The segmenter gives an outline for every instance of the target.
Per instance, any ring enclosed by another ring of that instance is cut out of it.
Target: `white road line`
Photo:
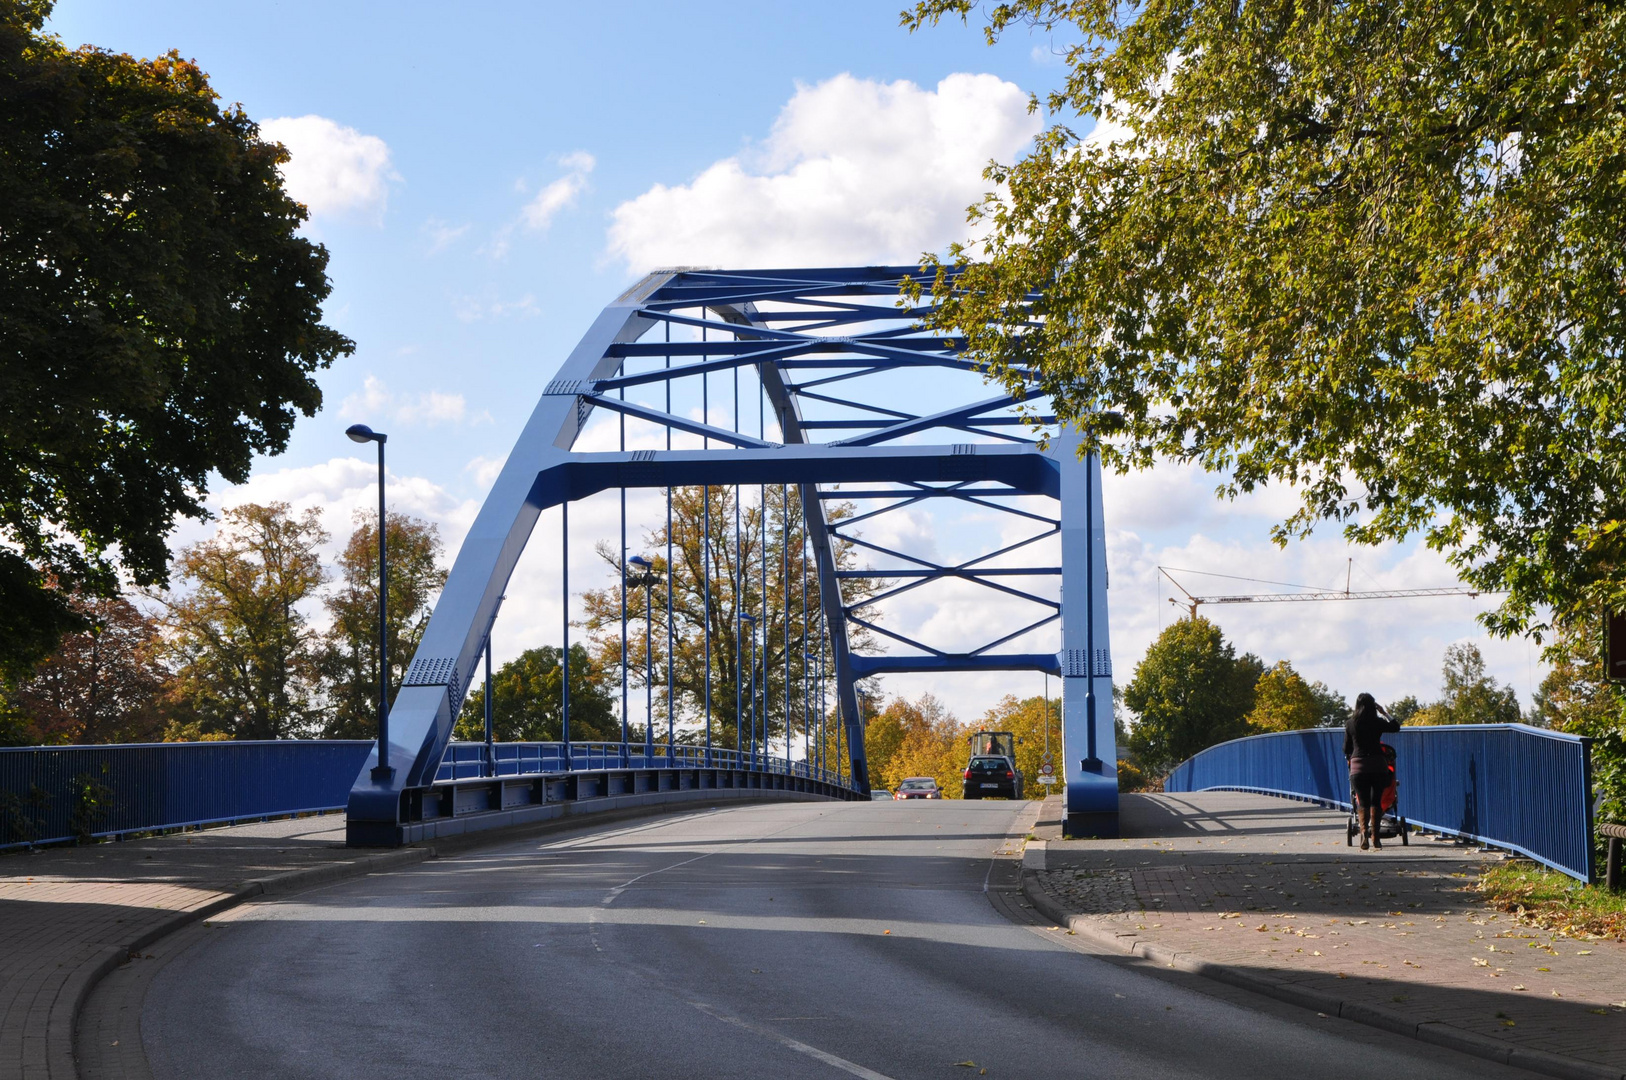
[[[719,1010],[702,1002],[689,1001],[692,1006],[716,1019],[750,1031],[776,1042],[785,1047],[813,1058],[864,1080],[893,1080],[890,1077],[772,1030],[765,1028]]]

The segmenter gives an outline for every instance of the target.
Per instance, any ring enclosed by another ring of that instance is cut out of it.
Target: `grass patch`
[[[1585,885],[1565,875],[1526,861],[1513,861],[1485,868],[1478,881],[1479,891],[1488,903],[1542,928],[1573,937],[1598,937],[1626,942],[1626,893],[1610,893],[1600,885]]]

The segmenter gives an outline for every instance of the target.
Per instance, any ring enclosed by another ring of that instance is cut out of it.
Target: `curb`
[[[1254,974],[1155,944],[1131,934],[1120,934],[1097,925],[1088,916],[1066,911],[1038,886],[1036,870],[1030,862],[1021,872],[1021,891],[1039,913],[1073,933],[1120,954],[1211,979],[1328,1016],[1340,1018],[1496,1062],[1567,1080],[1626,1080],[1622,1071],[1544,1051],[1519,1047],[1436,1021],[1417,1022],[1395,1011],[1358,1002],[1350,1002],[1287,982]]]

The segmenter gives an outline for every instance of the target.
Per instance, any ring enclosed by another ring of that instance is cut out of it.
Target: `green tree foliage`
[[[324,600],[332,622],[325,637],[320,660],[328,701],[324,738],[365,738],[376,735],[378,692],[378,538],[376,514],[358,510],[355,529],[338,559],[339,587]],[[443,547],[435,524],[391,512],[387,517],[388,603],[387,607],[390,697],[394,697],[428,622],[434,600],[448,576],[442,564]]]
[[[712,745],[729,749],[749,744],[750,637],[740,633],[742,612],[761,616],[765,594],[768,615],[756,628],[758,716],[766,715],[770,739],[783,740],[787,719],[799,742],[805,726],[816,727],[820,704],[803,692],[817,667],[820,596],[816,568],[804,555],[800,490],[768,486],[765,507],[753,501],[741,506],[741,540],[735,544],[733,487],[710,488],[710,602],[705,588],[705,488],[676,488],[673,493],[672,619],[669,633],[676,648],[668,648],[666,528],[648,531],[629,553],[649,556],[662,580],[650,597],[639,585],[626,588],[628,684],[640,692],[627,708],[641,734],[646,667],[645,630],[646,599],[653,616],[651,638],[657,727],[665,729],[665,691],[671,670],[680,741],[703,741],[706,626],[712,630]],[[591,653],[620,700],[622,590],[614,586],[583,594]],[[844,601],[853,610],[886,582],[869,579],[843,582]],[[837,540],[833,546],[839,568],[850,568],[857,563],[851,544]],[[740,705],[747,716],[745,743],[740,743],[735,711],[737,685],[746,688]],[[600,542],[597,553],[613,568],[620,567],[619,549]],[[849,504],[825,503],[825,513],[836,520],[852,512]],[[849,640],[860,648],[868,639],[861,627],[849,626]],[[792,692],[784,691],[787,651]]]
[[[1407,695],[1387,705],[1387,708],[1392,718],[1402,724],[1413,722],[1415,718],[1424,708],[1415,695]]]
[[[192,587],[188,593],[160,596],[165,608],[166,652],[175,672],[171,704],[175,714],[166,738],[192,739],[212,735],[249,739],[274,739],[310,734],[316,722],[319,684],[318,641],[302,608],[314,600],[325,577],[317,549],[327,538],[314,508],[296,516],[285,503],[247,504],[224,511],[217,536],[184,549],[176,559],[176,576]]]
[[[505,663],[493,675],[493,734],[497,741],[560,741],[562,732],[561,686],[563,681],[559,647],[550,645],[532,649]],[[570,717],[572,741],[618,741],[621,736],[616,704],[598,667],[582,644],[574,643],[570,652]],[[455,738],[471,741],[484,741],[484,688],[483,683],[466,698],[456,721]]]
[[[1422,534],[1477,588],[1506,594],[1485,622],[1494,633],[1521,633],[1626,605],[1626,249],[1625,14],[1608,2],[1254,4],[1108,0],[923,0],[903,15],[910,28],[986,10],[988,39],[1022,27],[1068,41],[1066,82],[1045,101],[1055,121],[1024,159],[987,170],[1000,189],[973,211],[986,238],[947,257],[971,263],[951,290],[940,280],[931,325],[968,333],[969,354],[1025,397],[1038,389],[1119,468],[1142,468],[1161,458],[1195,462],[1222,475],[1227,496],[1273,482],[1293,485],[1302,503],[1275,531],[1280,542],[1330,518],[1361,544]],[[1082,141],[1069,124],[1093,117],[1098,133]]]
[[[0,0],[0,400],[0,628],[0,667],[15,677],[52,651],[62,633],[83,624],[67,599],[76,590],[116,596],[119,565],[141,586],[164,582],[169,556],[165,542],[178,516],[202,518],[211,473],[241,483],[256,454],[281,452],[297,414],[313,415],[322,399],[313,374],[353,349],[352,342],[321,323],[320,306],[329,293],[326,250],[296,234],[307,213],[284,192],[277,168],[288,156],[281,146],[260,141],[256,125],[239,108],[221,109],[204,72],[175,53],[149,61],[89,47],[70,51],[41,29],[53,5],[47,0]]]
[[[38,665],[33,675],[10,695],[25,729],[17,733],[17,745],[116,743],[155,740],[163,730],[161,699],[168,675],[160,660],[159,630],[154,620],[124,598],[71,597],[72,608],[90,628],[66,635],[54,652]]]
[[[1310,691],[1315,701],[1318,714],[1317,726],[1326,727],[1342,727],[1350,712],[1350,706],[1347,700],[1339,693],[1319,680],[1310,684]]]
[[[1255,704],[1247,716],[1248,725],[1257,732],[1276,732],[1304,729],[1319,726],[1323,718],[1323,708],[1312,688],[1292,667],[1288,661],[1282,660],[1259,676],[1254,689]]]
[[[1411,723],[1428,725],[1506,723],[1520,722],[1521,714],[1516,693],[1510,685],[1497,684],[1487,673],[1483,658],[1477,646],[1470,642],[1460,642],[1447,647],[1442,668],[1442,697],[1440,701],[1420,708],[1410,718]]]
[[[1208,746],[1248,733],[1247,717],[1254,705],[1254,689],[1265,668],[1252,653],[1238,657],[1217,626],[1202,617],[1181,620],[1166,627],[1149,648],[1124,691],[1124,704],[1137,717],[1129,733],[1129,745],[1138,765],[1150,775],[1160,775],[1179,762]]]

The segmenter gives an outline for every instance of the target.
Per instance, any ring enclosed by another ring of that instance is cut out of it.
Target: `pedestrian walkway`
[[[1529,927],[1481,902],[1473,884],[1481,868],[1499,855],[1449,841],[1413,835],[1409,847],[1392,840],[1379,852],[1345,846],[1345,814],[1295,801],[1237,793],[1122,796],[1122,840],[1061,841],[1059,799],[1048,800],[1025,857],[1024,890],[1046,916],[1119,950],[1258,989],[1282,999],[1552,1075],[1616,1078],[1626,1075],[1626,946],[1616,942],[1577,940]]]
[[[61,847],[0,856],[0,1076],[31,1080],[74,1078],[73,1025],[80,1005],[101,976],[119,964],[139,960],[141,948],[183,925],[247,898],[424,859],[431,853],[423,848],[368,854],[345,848],[343,815],[326,815],[73,848]]]

